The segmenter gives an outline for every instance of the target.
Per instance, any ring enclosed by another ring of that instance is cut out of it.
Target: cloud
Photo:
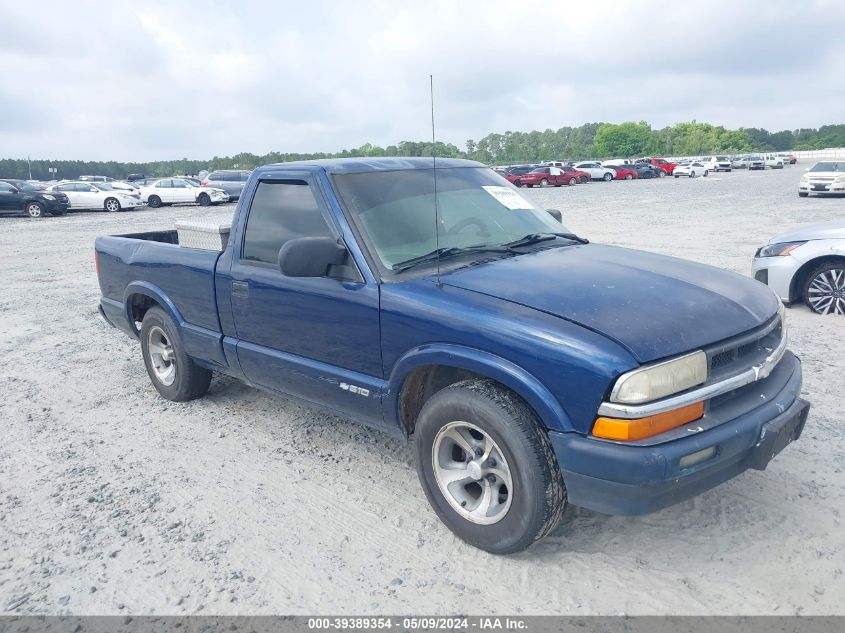
[[[669,8],[641,2],[521,2],[490,0],[312,2],[174,3],[157,0],[136,4],[96,2],[68,3],[56,0],[39,4],[38,12],[19,4],[6,7],[0,27],[0,66],[11,74],[0,93],[0,152],[5,156],[49,156],[57,158],[143,160],[282,151],[333,151],[370,142],[383,145],[429,137],[428,74],[434,73],[439,138],[460,145],[494,131],[544,129],[595,121],[647,120],[657,128],[691,118],[734,127],[798,128],[842,122],[845,3],[833,0],[676,3]]]

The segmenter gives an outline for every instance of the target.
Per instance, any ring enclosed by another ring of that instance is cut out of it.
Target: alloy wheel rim
[[[150,330],[147,341],[150,360],[153,370],[157,380],[166,386],[172,385],[176,377],[176,364],[174,351],[164,330],[158,326],[154,326]]]
[[[41,215],[41,210],[39,206],[35,204],[30,204],[27,208],[28,214],[32,217],[37,217]]]
[[[113,200],[109,200],[107,203],[107,209],[110,211],[116,211],[118,208],[118,204],[117,202]]]
[[[845,315],[845,269],[834,268],[823,272],[816,276],[811,282],[808,289],[808,300],[813,310],[821,314],[830,314]]]
[[[454,511],[473,524],[490,525],[500,522],[507,514],[512,504],[513,490],[511,471],[499,446],[487,433],[475,425],[464,421],[453,421],[443,426],[435,437],[432,448],[432,464],[436,482],[442,494]]]

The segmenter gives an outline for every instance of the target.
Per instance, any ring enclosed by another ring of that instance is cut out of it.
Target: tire
[[[119,201],[115,198],[111,197],[104,200],[104,210],[111,212],[116,212],[121,210],[121,206]]]
[[[175,323],[166,312],[159,307],[151,307],[144,316],[140,333],[142,353],[147,371],[154,386],[161,396],[171,401],[184,402],[203,396],[208,390],[213,372],[199,366],[186,354]]]
[[[540,181],[540,187],[544,187],[542,188],[548,187],[549,183],[548,179],[544,178]]]
[[[34,201],[29,201],[25,206],[25,211],[28,216],[32,218],[43,218],[45,215],[45,207],[41,203]]]
[[[662,178],[666,177],[667,173],[663,170],[661,169],[658,173],[658,177],[661,178]]]
[[[809,196],[809,192],[800,192],[798,193],[799,197],[807,197]]]
[[[568,185],[571,186],[575,186],[578,182],[576,178],[574,177],[570,177],[570,178],[568,181]]]
[[[678,179],[676,178],[679,178],[679,175],[675,174],[674,177],[674,178]]]
[[[516,180],[514,183],[514,185],[518,188],[524,187],[521,181],[520,180]]]
[[[802,296],[806,305],[814,312],[818,314],[832,314],[845,316],[845,262],[841,261],[823,263],[816,267],[808,274],[803,287]]]
[[[211,201],[210,196],[204,192],[198,197],[197,201],[200,206],[211,206]]]
[[[580,178],[580,182],[581,184],[585,184],[588,182],[588,178],[585,176],[581,176]]]
[[[609,182],[612,180],[613,176],[609,173],[605,173],[602,178],[605,182]]]
[[[625,175],[625,180],[632,180],[633,178],[632,173],[631,175],[630,173]]]
[[[66,216],[67,214],[67,210],[63,209],[57,211],[51,212],[51,216],[52,215],[56,217]]]
[[[708,177],[709,171],[707,170],[705,170],[703,174],[704,177]]]
[[[474,379],[461,382],[439,391],[426,402],[418,418],[414,438],[418,476],[429,502],[441,521],[458,537],[474,546],[494,554],[507,554],[523,550],[553,530],[559,523],[567,502],[566,491],[558,465],[547,436],[532,410],[513,393],[489,380]],[[448,482],[443,478],[458,469],[450,469],[444,464],[459,464],[466,477]],[[498,503],[484,507],[485,493],[495,495]],[[494,459],[478,459],[486,454]],[[483,450],[481,454],[466,449]]]
[[[162,202],[159,196],[155,195],[151,195],[148,199],[147,203],[149,207],[154,208],[158,208],[162,206]]]

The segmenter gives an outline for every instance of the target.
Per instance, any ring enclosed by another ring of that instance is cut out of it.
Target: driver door
[[[172,197],[171,202],[194,202],[195,200],[193,188],[186,182],[180,179],[172,179],[170,192]]]
[[[232,313],[238,339],[237,352],[241,368],[249,382],[351,413],[375,426],[384,426],[381,407],[382,375],[378,287],[374,282],[342,280],[328,277],[288,277],[282,274],[278,262],[279,251],[288,240],[304,237],[339,237],[339,232],[319,189],[312,181],[313,173],[297,173],[294,179],[260,181],[252,197],[245,224],[239,233],[240,243],[234,246],[230,285]]]

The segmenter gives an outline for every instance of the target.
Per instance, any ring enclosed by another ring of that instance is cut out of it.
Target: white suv
[[[773,169],[784,169],[784,160],[780,157],[774,154],[765,154],[763,157],[765,167]]]
[[[730,157],[726,155],[719,155],[717,156],[712,156],[705,158],[702,162],[710,172],[716,172],[721,171],[732,172],[732,163]]]

